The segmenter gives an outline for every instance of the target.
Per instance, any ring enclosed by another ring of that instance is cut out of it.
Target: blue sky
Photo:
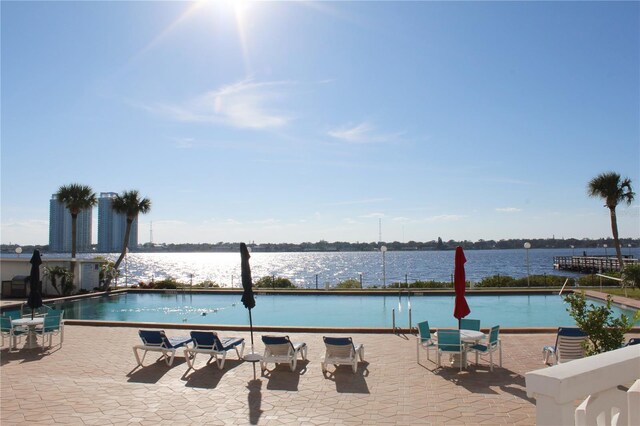
[[[380,222],[383,241],[469,240],[515,238],[595,238],[611,236],[609,215],[602,201],[586,197],[586,183],[597,174],[611,169],[630,178],[640,193],[640,4],[636,2],[267,2],[1,2],[1,243],[48,244],[49,198],[62,185],[75,182],[90,185],[96,193],[137,189],[152,200],[152,212],[140,218],[139,242],[148,242],[151,221],[154,241],[166,243],[236,241],[275,242],[332,241],[378,241]],[[620,236],[640,237],[640,209],[637,201],[630,207],[618,207]]]

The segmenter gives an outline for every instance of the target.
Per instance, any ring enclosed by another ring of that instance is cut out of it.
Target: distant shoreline
[[[614,244],[612,238],[590,239],[551,239],[518,239],[500,240],[458,241],[450,240],[446,242],[440,239],[426,242],[371,242],[367,243],[333,242],[320,241],[313,243],[265,243],[261,244],[247,243],[253,252],[374,252],[379,251],[381,246],[386,246],[388,251],[445,251],[452,250],[461,245],[465,250],[482,250],[523,249],[524,242],[529,242],[532,249],[566,249],[583,250],[607,247],[615,254]],[[188,243],[180,244],[154,244],[146,243],[134,249],[130,248],[131,253],[196,252],[237,252],[240,242],[212,244],[208,243],[192,244]],[[37,249],[49,253],[48,245],[31,245],[1,244],[0,253],[5,254],[15,253],[15,249],[20,246],[25,254]],[[620,241],[623,252],[630,247],[636,248],[640,246],[640,238],[621,238]],[[78,253],[90,254],[95,253],[101,253],[95,245],[92,251],[78,250]]]

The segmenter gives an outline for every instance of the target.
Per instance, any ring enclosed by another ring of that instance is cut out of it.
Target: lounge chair
[[[420,364],[420,353],[421,347],[427,351],[427,359],[430,360],[429,353],[430,349],[433,348],[437,350],[437,344],[432,338],[428,321],[423,321],[425,322],[418,323],[418,333],[416,342],[417,344],[417,363]]]
[[[460,371],[462,371],[466,358],[464,345],[460,339],[460,330],[444,329],[439,329],[437,332],[438,339],[437,344],[438,349],[437,354],[437,363],[440,368],[441,366],[441,357],[443,353],[458,354],[460,362]]]
[[[17,344],[19,337],[26,333],[25,329],[22,327],[13,326],[11,318],[4,316],[0,317],[0,332],[2,340],[2,347],[4,345],[5,336],[9,338],[9,352],[16,350]]]
[[[480,320],[474,319],[461,319],[460,322],[459,327],[460,329],[471,330],[480,331]]]
[[[207,361],[207,365],[214,358],[219,369],[223,369],[227,353],[234,349],[240,360],[242,358],[245,346],[244,338],[231,337],[225,338],[220,338],[216,332],[210,331],[191,331],[190,335],[193,340],[194,346],[185,348],[185,357],[189,368],[193,368],[195,360],[197,354],[208,354],[211,358]]]
[[[172,365],[177,349],[186,345],[193,341],[190,337],[185,336],[168,338],[163,330],[139,330],[139,335],[143,343],[140,345],[133,346],[133,351],[139,367],[141,366],[148,351],[162,352],[161,360],[163,358],[168,366]],[[138,349],[144,351],[142,358],[139,357]]]
[[[630,338],[629,340],[623,347],[631,346],[635,345],[640,344],[640,338]]]
[[[589,337],[583,331],[576,327],[559,327],[555,346],[545,346],[543,349],[543,362],[548,365],[549,361],[549,357],[553,357],[553,364],[558,364],[585,357],[584,356],[583,342]]]
[[[364,346],[361,344],[355,345],[351,337],[327,337],[323,337],[326,349],[324,358],[321,364],[323,373],[327,371],[327,364],[332,364],[335,366],[342,364],[348,364],[352,366],[353,374],[357,371],[358,358],[362,361],[364,361]]]
[[[52,310],[45,315],[43,325],[35,330],[36,334],[42,336],[42,347],[45,348],[46,337],[49,337],[49,346],[52,346],[52,339],[54,335],[59,335],[60,342],[59,343],[61,347],[64,339],[64,326],[63,315],[64,311],[60,310]]]
[[[291,371],[295,371],[297,363],[297,355],[300,354],[303,360],[306,360],[307,351],[307,347],[306,343],[297,343],[291,342],[288,336],[262,336],[262,340],[265,346],[263,358],[260,362],[262,374],[267,368],[267,363],[287,363],[290,365]]]
[[[499,326],[495,326],[490,329],[489,341],[487,345],[480,344],[476,344],[467,349],[470,351],[474,351],[476,354],[476,359],[475,363],[478,364],[478,360],[479,354],[489,354],[490,362],[490,371],[493,371],[493,354],[497,349],[499,352],[499,366],[502,367],[502,350],[501,343],[499,337]]]

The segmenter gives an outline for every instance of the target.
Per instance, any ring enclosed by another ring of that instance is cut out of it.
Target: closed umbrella
[[[471,312],[465,298],[465,290],[466,282],[465,269],[464,265],[466,261],[462,247],[458,246],[456,249],[455,258],[454,283],[455,295],[454,317],[458,319],[460,326],[460,319],[464,318]]]
[[[250,255],[248,248],[245,243],[240,243],[241,265],[241,275],[243,290],[243,294],[241,300],[243,304],[249,311],[249,315],[251,338],[251,353],[254,353],[254,346],[252,322],[251,309],[255,307],[255,299],[253,293],[253,287],[249,262]]]
[[[27,300],[27,305],[31,308],[32,318],[33,320],[34,316],[35,310],[43,305],[42,298],[39,287],[40,277],[40,266],[42,263],[39,250],[35,249],[33,253],[32,257],[30,261],[31,265],[30,280],[30,291],[29,296]]]

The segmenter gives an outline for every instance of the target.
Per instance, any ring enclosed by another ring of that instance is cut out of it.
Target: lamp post
[[[22,248],[19,246],[15,248],[15,253],[16,253],[18,258],[19,258],[21,253],[22,253]]]
[[[386,288],[386,267],[385,262],[386,264],[385,254],[387,250],[387,247],[383,245],[384,246],[381,246],[380,250],[382,253],[382,262],[383,282],[383,288]]]
[[[570,245],[570,246],[572,250],[572,256],[576,255],[575,254],[575,247],[574,245]]]
[[[632,245],[630,244],[628,244],[628,255],[630,258],[631,254],[631,249]]]
[[[530,242],[525,242],[524,245],[524,247],[526,251],[526,255],[527,273],[527,286],[530,287],[530,278],[529,259],[529,250],[531,247],[531,246]]]
[[[603,245],[605,252],[605,257],[607,257],[607,246],[608,248],[607,244],[603,244]]]

